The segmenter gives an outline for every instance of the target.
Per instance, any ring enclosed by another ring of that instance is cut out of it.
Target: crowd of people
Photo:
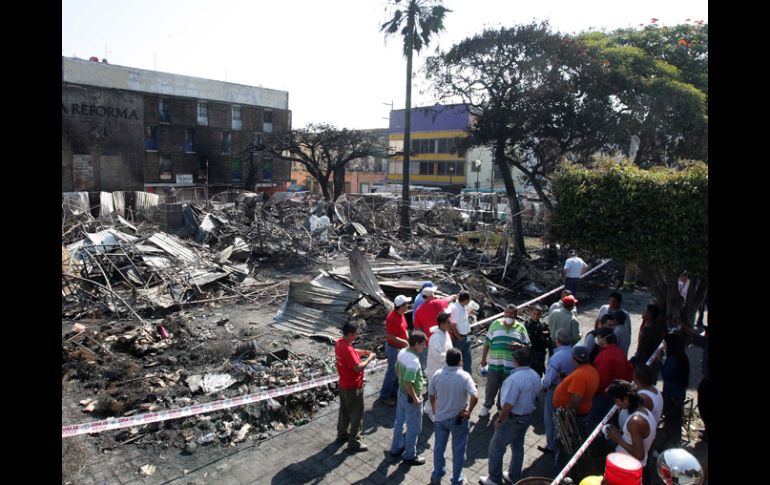
[[[439,299],[436,284],[425,282],[413,305],[413,330],[409,330],[406,317],[413,299],[404,295],[396,296],[393,309],[387,317],[385,349],[387,368],[379,395],[381,403],[396,408],[390,454],[411,465],[422,465],[427,461],[416,452],[424,416],[433,422],[434,434],[432,483],[438,483],[447,474],[445,452],[451,435],[453,460],[450,483],[462,483],[471,413],[481,399],[480,419],[494,419],[495,432],[489,443],[488,475],[479,482],[488,485],[517,482],[521,478],[525,435],[535,416],[537,399],[544,399],[543,414],[547,446],[538,448],[542,453],[554,454],[554,473],[561,462],[556,410],[560,408],[574,416],[582,440],[599,424],[613,405],[618,406],[617,425],[605,425],[606,446],[616,446],[616,452],[627,453],[646,465],[662,417],[665,436],[661,450],[680,445],[683,410],[690,371],[685,346],[687,338],[704,348],[703,380],[699,386],[699,406],[705,425],[708,413],[707,337],[698,335],[691,326],[683,325],[680,330],[671,331],[662,319],[658,303],[650,301],[642,317],[636,353],[629,358],[632,331],[630,314],[622,307],[622,293],[610,292],[608,303],[600,308],[593,330],[582,336],[576,316],[578,302],[572,290],[565,289],[542,321],[544,309],[537,304],[527,308],[527,320],[520,319],[518,307],[507,305],[502,316],[490,323],[483,340],[479,376],[486,379],[484,396],[480,398],[472,375],[471,330],[475,307],[467,291]],[[340,404],[337,439],[355,453],[368,449],[360,439],[364,405],[363,373],[374,354],[352,347],[359,330],[355,323],[345,323],[342,338],[336,342],[337,367],[340,375]],[[503,457],[508,446],[513,452],[507,471],[503,471]],[[647,365],[661,342],[665,342],[663,354]],[[586,269],[577,262],[564,277]],[[656,387],[659,374],[663,380],[662,390]],[[644,469],[649,480],[652,466]]]

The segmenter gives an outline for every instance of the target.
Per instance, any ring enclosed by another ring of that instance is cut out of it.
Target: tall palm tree
[[[412,59],[413,51],[419,52],[423,46],[428,46],[432,35],[444,30],[443,20],[446,13],[451,11],[441,5],[441,0],[405,0],[402,5],[401,0],[392,0],[394,9],[392,18],[381,26],[381,31],[384,31],[386,36],[395,35],[400,29],[400,34],[403,38],[404,54],[407,60],[404,132],[402,207],[399,232],[403,240],[408,240],[411,236],[411,231],[409,213],[410,204],[409,191],[409,175],[411,140],[411,99],[412,77]]]

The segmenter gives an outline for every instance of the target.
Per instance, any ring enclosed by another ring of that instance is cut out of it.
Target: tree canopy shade
[[[318,181],[324,197],[328,201],[334,201],[341,195],[344,188],[344,178],[346,165],[354,159],[370,156],[385,157],[388,147],[381,143],[376,135],[369,132],[358,130],[339,129],[329,124],[308,124],[305,128],[268,135],[264,140],[264,151],[278,158],[302,164],[313,178]],[[333,179],[333,191],[329,183]]]
[[[656,296],[670,318],[692,314],[702,302],[708,283],[708,168],[703,162],[684,162],[681,170],[660,167],[644,170],[628,162],[620,163],[604,160],[591,169],[565,163],[552,179],[557,204],[551,219],[552,236],[565,243],[616,259],[637,261],[649,279]],[[692,284],[685,306],[680,300],[676,281],[683,270],[700,277],[700,284],[697,291]]]
[[[381,31],[385,32],[386,36],[400,34],[403,39],[403,54],[407,58],[406,77],[405,110],[403,179],[401,216],[399,233],[404,240],[411,238],[411,227],[409,217],[409,205],[410,201],[409,190],[411,131],[411,96],[413,51],[419,52],[423,46],[428,46],[432,36],[444,29],[443,21],[446,13],[451,11],[442,6],[441,0],[392,0],[392,17],[381,26]]]

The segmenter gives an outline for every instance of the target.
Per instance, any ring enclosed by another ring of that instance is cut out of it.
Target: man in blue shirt
[[[563,379],[576,369],[576,365],[572,358],[572,346],[570,345],[571,337],[569,332],[565,329],[559,329],[556,333],[555,341],[556,345],[553,355],[550,357],[545,375],[542,382],[542,386],[546,391],[544,407],[544,424],[546,435],[546,447],[538,446],[538,450],[545,453],[554,453],[557,445],[555,438],[553,396],[556,388]]]
[[[489,477],[480,477],[479,482],[483,485],[497,485],[502,484],[504,480],[515,483],[520,480],[524,454],[524,443],[526,432],[531,423],[537,397],[541,389],[541,382],[537,373],[529,367],[531,360],[531,352],[527,349],[519,349],[514,352],[514,370],[504,381],[501,392],[501,401],[503,407],[495,424],[496,429],[489,446]],[[507,445],[511,446],[512,456],[508,472],[503,473],[503,459]]]
[[[415,298],[414,303],[412,310],[412,315],[414,316],[417,310],[424,302],[424,295],[422,294],[422,290],[429,286],[435,288],[437,287],[430,281],[427,281],[422,284],[420,291],[417,297]]]

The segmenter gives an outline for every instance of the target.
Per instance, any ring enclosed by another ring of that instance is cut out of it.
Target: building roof
[[[62,74],[64,83],[69,83],[163,95],[183,97],[288,110],[288,92],[188,76],[141,69],[66,57],[62,57]]]

